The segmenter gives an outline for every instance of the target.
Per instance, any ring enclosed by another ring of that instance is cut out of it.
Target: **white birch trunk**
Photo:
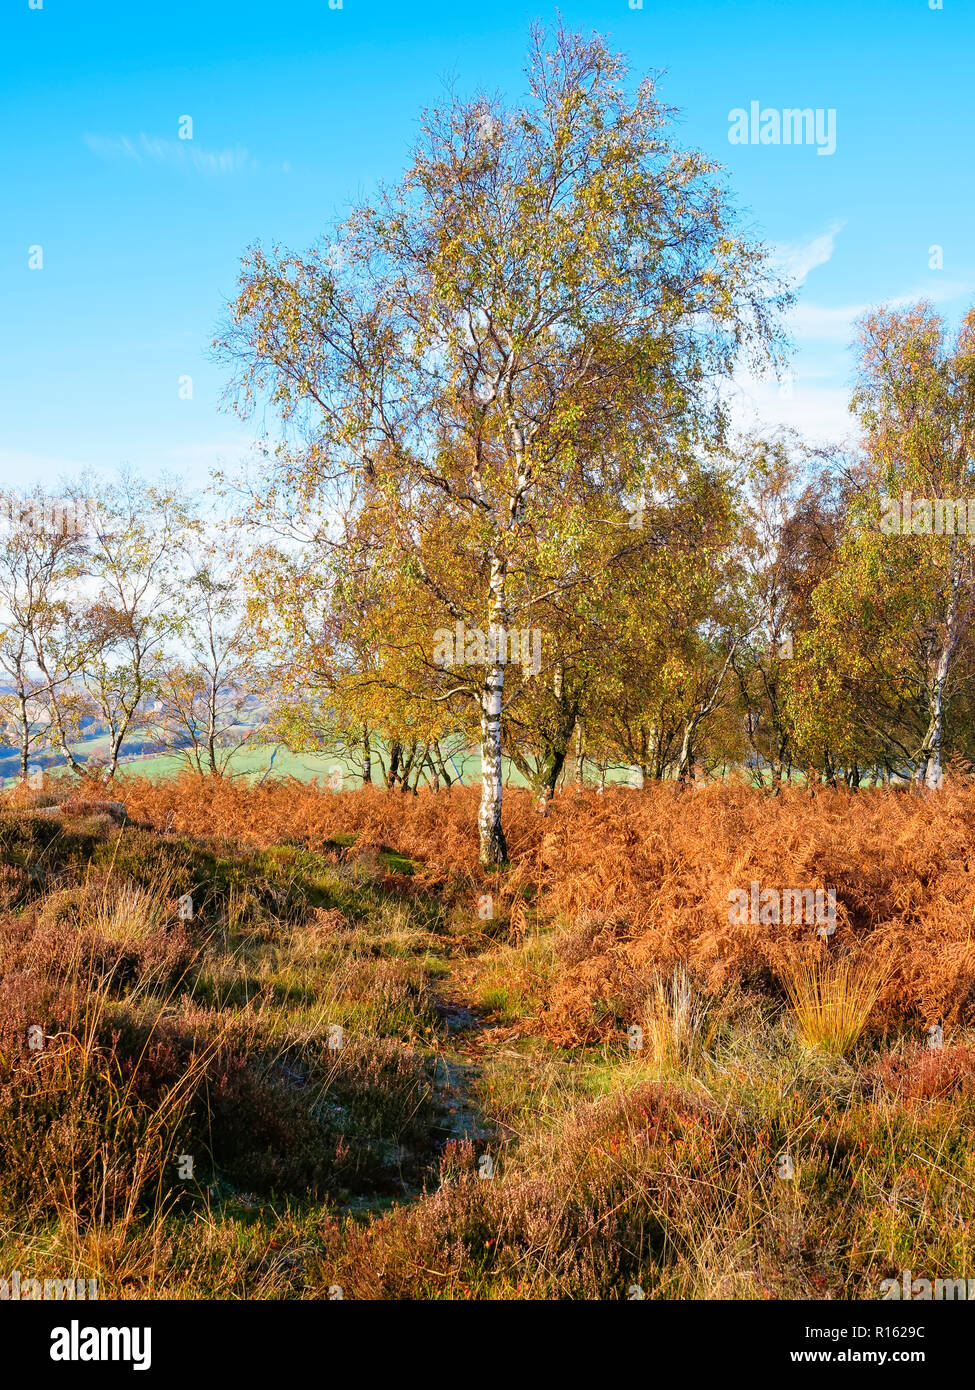
[[[481,796],[478,819],[481,864],[490,866],[507,862],[507,849],[501,823],[502,801],[502,766],[501,721],[505,671],[505,635],[507,624],[504,563],[496,554],[492,557],[490,580],[491,608],[486,675],[481,697]]]
[[[578,787],[582,787],[584,783],[584,732],[582,719],[578,718],[576,723],[575,732],[575,782]]]
[[[958,640],[958,609],[963,566],[963,554],[955,541],[952,548],[951,587],[945,619],[944,637],[932,672],[929,693],[929,723],[922,748],[917,778],[929,789],[938,790],[942,783],[941,751],[944,714],[944,692],[952,656]]]

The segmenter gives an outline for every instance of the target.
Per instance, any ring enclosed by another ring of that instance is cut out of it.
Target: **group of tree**
[[[249,638],[241,560],[230,531],[205,524],[198,505],[177,486],[152,486],[124,471],[115,482],[82,480],[54,499],[41,489],[3,496],[0,523],[0,743],[15,754],[21,778],[55,761],[76,771],[114,775],[127,748],[179,751],[199,772],[219,772],[254,727],[253,707],[260,709],[261,675]]]
[[[737,774],[774,790],[788,780],[939,784],[946,760],[975,752],[973,573],[968,530],[943,524],[943,501],[975,496],[971,440],[975,411],[975,310],[955,336],[927,304],[873,312],[860,323],[850,444],[827,453],[786,432],[737,435],[728,411],[736,371],[778,371],[788,350],[782,325],[790,297],[767,250],[744,230],[719,166],[674,141],[672,117],[649,78],[635,84],[602,40],[561,31],[533,35],[524,105],[453,96],[427,113],[403,179],[361,205],[307,253],[251,247],[216,348],[230,367],[232,403],[271,422],[256,482],[237,485],[233,551],[221,560],[193,508],[173,491],[114,486],[97,497],[105,532],[42,550],[13,536],[0,562],[7,620],[1,658],[14,689],[2,706],[28,757],[33,739],[56,739],[69,761],[82,717],[96,711],[117,750],[150,701],[200,752],[199,767],[221,772],[220,737],[239,726],[241,697],[260,688],[270,713],[263,736],[297,750],[341,748],[371,781],[404,791],[452,784],[460,750],[480,751],[480,858],[491,865],[507,857],[501,815],[505,766],[518,770],[546,806],[559,785],[625,770],[632,781]],[[41,729],[27,715],[31,699],[50,721]]]

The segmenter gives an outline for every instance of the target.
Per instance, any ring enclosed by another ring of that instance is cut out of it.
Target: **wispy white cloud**
[[[738,378],[728,403],[734,427],[745,431],[756,428],[773,429],[779,425],[793,428],[806,439],[817,444],[840,443],[856,435],[856,427],[849,411],[849,393],[846,387],[836,382],[836,373],[806,372],[800,364],[780,382],[746,377]]]
[[[96,465],[85,459],[40,454],[14,449],[0,448],[0,488],[22,488],[35,482],[54,490],[89,473],[107,481],[115,477],[122,462],[130,462],[139,474],[150,481],[166,476],[182,478],[189,488],[206,487],[212,472],[220,470],[234,477],[257,458],[257,441],[246,437],[188,443],[170,448],[160,449],[149,444],[137,450],[121,449],[111,465],[100,459]]]
[[[773,248],[773,259],[793,288],[802,285],[811,271],[828,262],[832,257],[837,236],[844,224],[835,221],[826,231],[804,241],[780,243]]]
[[[249,168],[256,168],[257,164],[241,146],[219,150],[207,149],[196,144],[194,140],[168,139],[148,136],[144,133],[133,139],[126,136],[108,137],[85,133],[84,140],[86,147],[98,158],[113,161],[128,161],[143,165],[153,164],[214,175],[237,173]]]
[[[971,297],[975,289],[975,278],[947,277],[937,273],[899,293],[830,305],[811,300],[806,282],[811,273],[831,261],[844,223],[837,221],[820,233],[792,242],[781,242],[772,249],[779,272],[799,294],[785,321],[796,350],[783,381],[754,377],[746,373],[736,374],[728,405],[737,428],[791,426],[807,438],[820,443],[849,440],[856,436],[856,424],[849,412],[849,389],[858,320],[882,303],[894,309],[925,300],[942,307]]]
[[[957,280],[934,280],[900,294],[888,296],[882,300],[827,307],[809,302],[798,302],[788,314],[788,328],[797,341],[830,341],[846,345],[852,343],[857,320],[881,303],[891,308],[900,308],[926,299],[934,304],[943,304],[972,293],[973,283]]]
[[[258,442],[248,438],[234,438],[213,442],[196,442],[161,450],[148,450],[143,457],[144,466],[153,471],[177,474],[193,486],[203,486],[215,470],[234,476],[245,470],[257,458]]]
[[[937,274],[903,294],[884,301],[892,306],[900,306],[926,300],[934,304],[942,304],[963,296],[970,297],[975,291],[975,279],[949,279]]]

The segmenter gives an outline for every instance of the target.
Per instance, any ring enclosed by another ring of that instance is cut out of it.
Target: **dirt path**
[[[493,1031],[493,1024],[454,996],[438,999],[436,1010],[447,1031],[447,1038],[435,1057],[435,1082],[441,1091],[445,1118],[443,1126],[445,1134],[444,1142],[469,1140],[476,1148],[492,1141],[494,1133],[485,1123],[472,1095],[482,1070],[472,1057],[475,1042]]]
[[[499,1140],[504,1137],[497,1127],[485,1121],[476,1097],[478,1086],[492,1057],[503,1048],[519,1030],[490,1017],[463,998],[464,981],[454,976],[450,991],[441,994],[436,1005],[437,1013],[446,1027],[447,1037],[435,1056],[436,1083],[441,1090],[446,1117],[444,1122],[445,1142],[469,1140],[479,1153],[496,1150]]]

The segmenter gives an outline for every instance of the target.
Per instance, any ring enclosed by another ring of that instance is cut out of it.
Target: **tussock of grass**
[[[643,1016],[643,1045],[646,1063],[656,1071],[671,1072],[695,1067],[706,1051],[713,1033],[710,1002],[695,987],[685,966],[678,964],[668,978],[657,977],[653,982]]]
[[[856,960],[848,956],[833,957],[825,954],[812,958],[800,958],[779,970],[797,1023],[800,1038],[808,1046],[842,1056],[850,1050],[860,1037],[889,977],[889,970],[870,961]]]
[[[109,880],[100,893],[86,903],[82,916],[82,925],[106,940],[122,944],[145,941],[160,930],[171,913],[167,911],[167,892],[136,884]]]

